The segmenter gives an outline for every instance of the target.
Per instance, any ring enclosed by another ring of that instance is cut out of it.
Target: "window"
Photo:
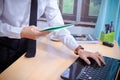
[[[76,3],[77,5],[77,0],[58,0],[59,2],[58,1],[59,7],[60,8],[62,15],[63,13],[63,18],[67,20],[76,20],[76,10],[77,6]]]
[[[75,25],[79,26],[94,27],[95,27],[95,23],[96,23],[99,12],[100,7],[101,3],[102,0],[57,0],[58,2],[59,7],[62,14],[63,18],[65,21],[65,23],[78,23]],[[41,18],[45,18],[44,16]]]
[[[78,17],[80,17],[79,21],[82,22],[80,21],[85,22],[96,22],[100,7],[101,3],[101,0],[58,0],[58,3],[61,11],[63,15],[63,18],[66,20],[72,20],[76,21]],[[79,10],[81,11],[78,11]],[[81,15],[78,15],[79,14]]]
[[[100,4],[101,4],[101,0],[83,0],[82,3],[82,8],[81,21],[90,22],[96,22],[98,14],[99,14]]]
[[[63,7],[62,11],[65,15],[65,13],[68,14],[73,14],[74,13],[73,9],[74,11],[74,0],[64,0],[63,3]],[[69,2],[69,3],[68,4],[68,2]]]

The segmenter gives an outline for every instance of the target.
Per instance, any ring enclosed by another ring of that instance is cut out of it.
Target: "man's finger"
[[[104,57],[98,52],[97,52],[99,60],[105,65],[106,64],[104,60]]]
[[[49,34],[50,32],[51,31],[48,31],[44,32],[39,32],[39,35],[37,36],[44,36]]]
[[[105,65],[106,64],[104,60],[103,56],[99,56],[99,60]]]
[[[96,61],[99,66],[101,66],[101,63],[98,57],[96,56],[89,56]]]
[[[87,57],[83,57],[82,59],[89,65],[91,64],[91,63]]]

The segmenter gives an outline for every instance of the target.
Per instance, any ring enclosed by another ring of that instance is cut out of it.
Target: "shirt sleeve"
[[[64,23],[63,19],[57,4],[57,0],[48,0],[48,2],[47,6],[45,10],[45,14],[47,19],[48,25],[51,26],[63,25]],[[59,29],[61,30],[54,31],[50,34],[52,35],[58,39],[62,42],[69,48],[72,50],[75,50],[78,46],[77,42],[75,40],[68,30],[66,29]]]
[[[1,20],[3,11],[3,0],[0,0],[0,37],[5,37],[14,38],[18,38],[19,40],[20,36],[20,33],[22,29],[23,28],[13,26],[9,24],[6,23],[8,22],[4,22]]]
[[[21,38],[20,34],[22,30],[22,28],[18,27],[12,26],[6,23],[3,23],[0,19],[0,37],[6,37],[20,39]]]

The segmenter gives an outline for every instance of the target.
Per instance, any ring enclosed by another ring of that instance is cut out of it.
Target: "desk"
[[[72,51],[65,46],[60,42],[55,42],[48,40],[45,38],[43,38],[39,43],[38,41],[37,48],[37,53],[35,57],[33,58],[25,58],[24,55],[22,56],[9,67],[2,73],[0,75],[0,80],[63,80],[60,78],[60,74],[68,67],[73,63],[78,56],[74,55],[73,51]],[[115,46],[112,48],[104,46],[100,43],[101,44],[82,44],[82,45],[85,49],[86,50],[94,52],[98,51],[105,56],[107,56],[115,58],[120,59],[120,49],[119,49],[117,44],[115,41]]]

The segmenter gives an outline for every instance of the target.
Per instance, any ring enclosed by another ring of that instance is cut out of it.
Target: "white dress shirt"
[[[20,34],[22,29],[24,28],[22,27],[26,27],[29,26],[30,9],[31,4],[31,0],[0,0],[0,35],[1,37],[4,36],[11,38],[15,38],[19,39],[21,38]],[[57,4],[57,0],[38,0],[38,13],[37,18],[40,18],[43,14],[44,13],[45,13],[48,25],[51,26],[61,25],[64,24],[60,11]],[[73,50],[75,50],[78,45],[74,38],[70,35],[70,32],[66,29],[60,29],[62,30],[53,31],[51,34],[53,35],[62,42],[69,48]]]

